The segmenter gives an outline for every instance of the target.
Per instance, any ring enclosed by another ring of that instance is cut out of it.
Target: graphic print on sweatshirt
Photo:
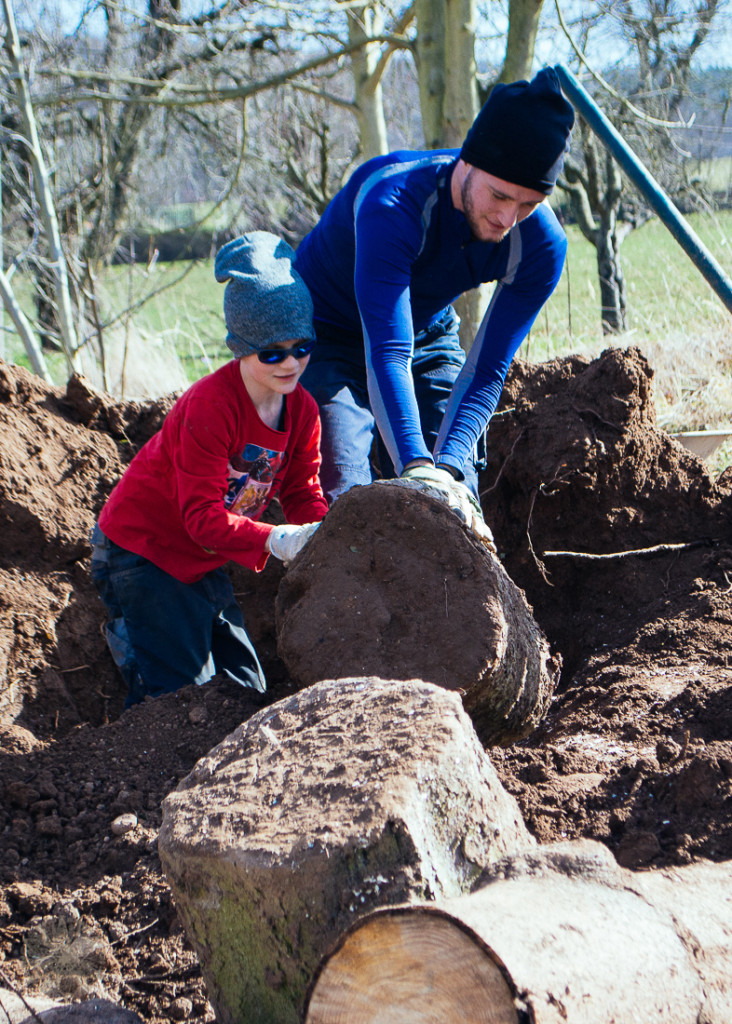
[[[231,458],[227,468],[228,487],[223,503],[228,510],[239,515],[255,518],[265,507],[276,475],[283,462],[284,453],[263,448],[255,444],[247,444],[242,453]]]

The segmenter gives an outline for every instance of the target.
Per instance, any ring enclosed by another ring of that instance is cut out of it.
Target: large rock
[[[355,678],[321,682],[257,713],[210,752],[164,802],[159,845],[161,859],[189,938],[197,952],[219,1024],[296,1024],[303,1007],[306,990],[319,960],[358,916],[381,906],[455,896],[469,890],[484,867],[507,854],[533,845],[513,798],[503,789],[456,694],[424,682]]]
[[[399,481],[353,488],[337,500],[319,530],[294,562],[279,586],[276,604],[278,649],[292,679],[305,686],[321,679],[368,675],[389,679],[417,678],[460,692],[483,745],[506,744],[529,734],[543,717],[551,698],[558,667],[522,593],[508,576],[500,563],[443,502]]]

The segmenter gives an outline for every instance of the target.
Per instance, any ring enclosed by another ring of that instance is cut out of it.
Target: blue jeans
[[[350,337],[347,344],[339,341],[338,336],[318,329],[318,342],[300,382],[314,397],[319,407],[322,426],[322,464],[319,478],[329,504],[354,485],[370,484],[377,477],[392,478],[397,474],[376,427],[369,402],[363,340]],[[458,337],[459,317],[449,308],[434,325],[416,335],[412,371],[423,437],[429,451],[433,451],[453,386],[466,358]],[[477,473],[475,464],[466,464],[463,468],[466,485],[477,495]]]
[[[191,684],[203,685],[219,671],[242,685],[264,693],[266,682],[259,661],[244,626],[243,618],[227,574],[220,569],[209,572],[198,583],[184,584],[148,560],[116,545],[95,525],[91,538],[93,547],[90,573],[111,617],[106,626],[106,638],[112,655],[128,686],[126,708],[143,700],[146,695],[158,696]]]

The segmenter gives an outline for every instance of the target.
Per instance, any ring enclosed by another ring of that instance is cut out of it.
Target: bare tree
[[[391,54],[404,43],[398,18],[391,35],[373,36],[374,21],[355,22],[356,7],[349,5],[351,39],[344,41],[347,21],[343,15],[341,36],[324,14],[340,12],[337,1],[307,5],[295,14],[292,4],[228,0],[195,17],[185,14],[179,0],[148,0],[143,14],[134,18],[111,0],[99,0],[107,23],[103,39],[95,40],[79,31],[74,42],[45,39],[42,31],[26,34],[36,51],[33,104],[36,112],[29,123],[30,87],[18,72],[23,56],[19,39],[8,29],[5,42],[22,130],[13,134],[25,141],[26,167],[14,166],[18,219],[32,234],[32,258],[19,241],[16,254],[35,272],[39,324],[48,338],[60,336],[70,369],[79,343],[73,335],[75,315],[82,337],[90,333],[85,309],[96,306],[92,288],[98,266],[111,262],[136,206],[141,168],[157,163],[158,176],[172,153],[171,140],[195,140],[188,153],[208,147],[214,170],[223,181],[218,193],[232,193],[246,161],[246,106],[253,98],[296,81],[307,84],[309,77],[353,54],[366,53],[354,66],[362,69],[350,108],[369,132],[369,147],[379,135],[380,82]],[[51,256],[43,260],[34,258],[43,234]],[[52,174],[45,174],[44,151],[52,151]],[[94,331],[100,336],[103,325],[95,315]],[[62,246],[58,222],[63,222],[66,240]],[[3,0],[10,26],[11,0]],[[364,4],[361,14],[375,10],[376,4]],[[10,282],[6,276],[7,304],[10,309]],[[37,352],[29,358],[41,370]],[[35,135],[36,115],[44,119]]]
[[[595,247],[599,282],[603,333],[622,333],[627,327],[627,290],[620,254],[620,247],[624,239],[642,218],[647,219],[646,211],[638,211],[635,221],[621,206],[623,182],[620,170],[612,157],[598,142],[584,120],[580,118],[579,135],[584,162],[568,157],[565,163],[564,180],[560,184],[569,194],[572,211],[583,235]]]
[[[678,141],[686,122],[682,107],[690,98],[690,78],[694,59],[708,39],[714,20],[722,5],[722,0],[620,0],[607,8],[595,9],[576,26],[570,37],[581,60],[599,16],[615,21],[619,40],[627,47],[629,58],[614,75],[616,87],[596,91],[606,114],[642,160],[673,196],[684,182],[684,161],[688,155]],[[585,237],[596,247],[600,291],[602,331],[608,335],[625,331],[628,323],[627,295],[620,250],[626,236],[650,217],[651,212],[627,185],[613,159],[601,148],[582,120],[579,126],[580,153],[574,152],[566,162],[564,180],[559,183],[568,193],[572,210]]]
[[[427,148],[460,147],[478,111],[480,102],[486,98],[488,90],[479,96],[475,51],[476,31],[476,0],[415,0],[418,28],[416,47],[422,118]],[[510,21],[503,67],[497,80],[510,81],[530,75],[543,0],[511,0],[509,10]],[[470,348],[489,299],[490,289],[483,286],[463,295],[455,304],[461,319],[461,343],[466,349]]]
[[[39,136],[11,0],[2,0],[6,24],[5,49],[7,53],[22,134],[21,141],[27,151],[31,170],[32,200],[38,207],[46,232],[48,252],[43,264],[46,277],[52,282],[62,347],[70,370],[75,370],[75,356],[78,345],[71,304],[66,256],[63,250],[57,216],[50,185],[49,176]],[[2,290],[6,306],[23,340],[30,360],[37,372],[47,377],[47,371],[29,324],[17,305],[8,279],[3,273]]]
[[[383,69],[391,50],[386,51],[383,60],[381,45],[373,38],[384,34],[384,11],[381,3],[364,3],[355,7],[349,3],[347,7],[348,35],[350,43],[361,44],[350,57],[355,91],[355,108],[358,121],[362,156],[366,159],[387,152],[388,146],[383,101],[383,89],[382,85]]]

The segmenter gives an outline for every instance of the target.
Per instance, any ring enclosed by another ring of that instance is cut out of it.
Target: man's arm
[[[496,287],[464,366],[454,385],[435,448],[435,461],[460,473],[472,453],[478,439],[485,429],[498,403],[511,361],[530,330],[538,314],[554,290],[560,278],[566,253],[566,236],[548,206],[542,206],[512,231],[511,248],[506,271]]]
[[[369,399],[378,428],[397,472],[414,459],[423,459],[432,464],[432,456],[424,442],[411,368],[414,344],[414,334],[410,291],[413,266],[422,249],[426,224],[434,197],[434,165],[446,162],[433,154],[409,164],[389,165],[381,169],[361,187],[355,208],[355,291],[363,328]],[[424,175],[410,174],[422,168],[428,172]]]

